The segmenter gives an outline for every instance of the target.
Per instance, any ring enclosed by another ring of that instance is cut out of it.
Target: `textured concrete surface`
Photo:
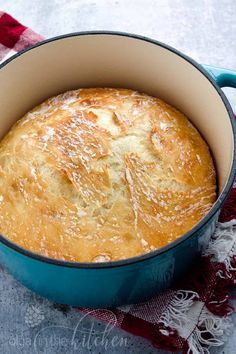
[[[236,23],[235,19],[236,7],[236,0],[155,0],[119,0],[115,1],[111,0],[49,0],[18,0],[12,1],[0,0],[0,9],[10,13],[23,23],[46,37],[76,31],[97,29],[116,30],[126,31],[149,36],[172,45],[200,62],[230,68],[236,68]],[[120,353],[150,354],[165,353],[156,350],[144,339],[132,336],[122,331],[112,328],[107,337],[108,341],[102,345],[96,345],[94,340],[98,334],[106,329],[105,325],[88,317],[83,319],[81,313],[74,311],[65,312],[63,308],[58,308],[53,304],[37,296],[19,284],[0,267],[0,353],[9,354],[18,354],[45,353],[49,354],[64,353],[107,353],[111,354]],[[236,340],[236,316],[232,316],[234,325],[232,333],[225,346],[218,349],[213,353],[235,354]],[[236,110],[236,95],[231,88],[226,90],[232,104]],[[92,329],[97,331],[90,341],[85,342],[82,338],[88,338],[88,332]],[[74,333],[74,346],[70,345]],[[118,339],[114,341],[116,335]]]

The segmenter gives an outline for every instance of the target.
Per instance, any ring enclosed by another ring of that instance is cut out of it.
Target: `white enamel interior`
[[[44,44],[29,51],[18,57],[9,63],[0,70],[0,138],[4,135],[16,120],[29,110],[47,98],[67,90],[83,87],[121,87],[134,89],[161,98],[185,113],[199,130],[208,143],[212,151],[217,169],[219,187],[220,193],[226,184],[232,164],[234,142],[232,129],[227,111],[219,95],[211,83],[200,71],[187,61],[170,50],[143,40],[119,35],[91,34],[79,36],[69,37]]]

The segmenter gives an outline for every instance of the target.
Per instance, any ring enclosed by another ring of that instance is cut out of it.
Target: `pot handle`
[[[207,65],[202,65],[205,69],[213,78],[218,86],[222,88],[223,87],[231,87],[236,88],[236,71],[228,69],[220,68]]]

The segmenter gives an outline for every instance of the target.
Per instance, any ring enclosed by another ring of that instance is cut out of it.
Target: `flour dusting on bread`
[[[208,146],[197,130],[183,114],[161,100],[132,90],[105,88],[94,88],[70,91],[49,99],[35,108],[16,123],[0,144],[0,232],[6,237],[25,248],[37,253],[58,259],[83,262],[98,262],[124,259],[143,254],[161,247],[175,240],[189,230],[207,214],[216,199],[216,179],[214,166]]]

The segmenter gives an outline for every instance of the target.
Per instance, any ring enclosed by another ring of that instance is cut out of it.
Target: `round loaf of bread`
[[[120,260],[143,254],[159,248],[175,240],[189,230],[206,215],[216,198],[216,179],[214,165],[207,145],[197,130],[183,114],[161,100],[132,90],[105,88],[93,88],[70,91],[49,99],[28,113],[16,123],[0,144],[0,233],[22,247],[47,257],[78,262],[96,262]]]

